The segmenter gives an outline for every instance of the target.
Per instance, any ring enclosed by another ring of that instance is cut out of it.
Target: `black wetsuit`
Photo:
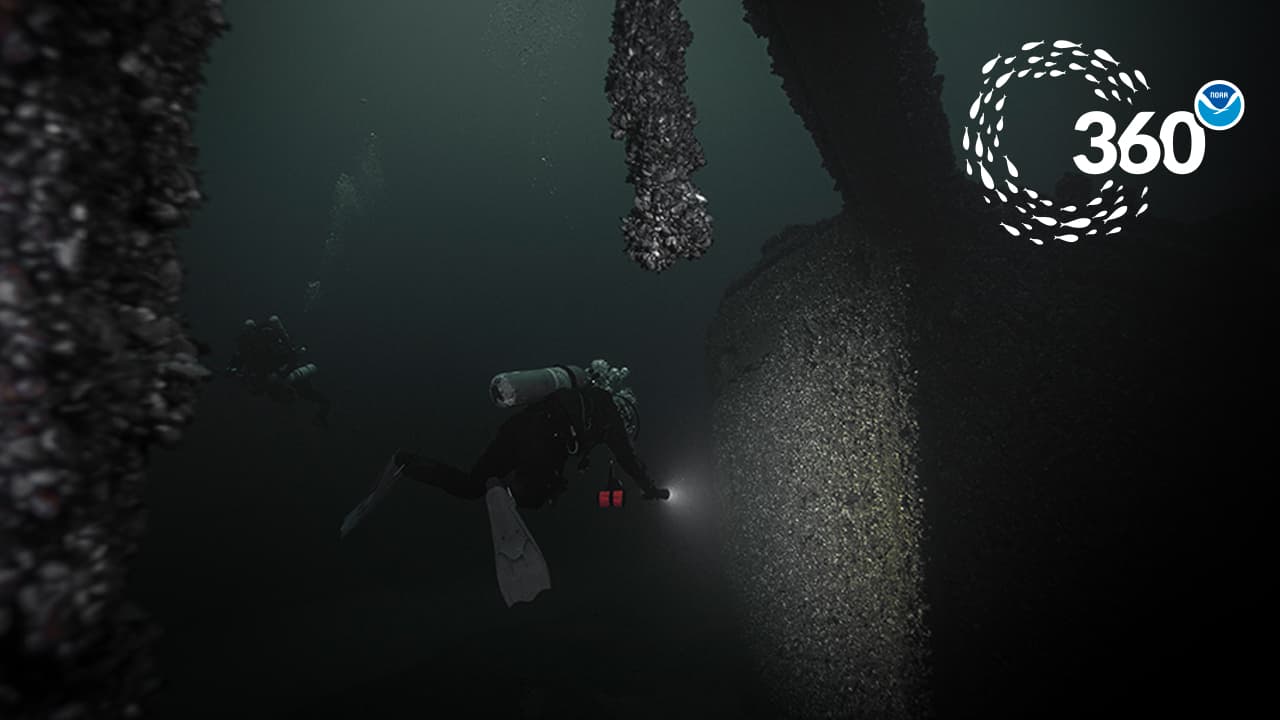
[[[490,477],[501,479],[514,472],[514,476],[507,486],[520,507],[537,507],[558,497],[565,489],[564,466],[571,457],[586,458],[595,446],[605,444],[626,473],[648,494],[656,491],[654,484],[634,450],[622,419],[609,391],[594,387],[559,390],[524,408],[504,422],[497,435],[469,473],[407,451],[397,452],[396,461],[404,465],[403,474],[419,481],[437,486],[458,497],[473,499],[483,497]]]

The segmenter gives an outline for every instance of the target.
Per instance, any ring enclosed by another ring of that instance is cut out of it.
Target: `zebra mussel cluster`
[[[697,259],[712,245],[712,218],[706,207],[707,200],[690,178],[693,173],[706,164],[703,149],[694,134],[697,113],[685,90],[685,54],[692,40],[692,31],[680,11],[678,0],[617,0],[611,38],[614,49],[606,75],[606,93],[613,109],[610,118],[613,139],[625,140],[629,182],[635,186],[635,204],[622,221],[626,253],[645,269],[659,272],[670,267],[676,259]]]
[[[183,276],[175,236],[200,201],[191,124],[208,46],[225,26],[219,0],[120,0],[106,4],[10,0],[0,3],[0,717],[110,718],[137,715],[139,700],[155,682],[146,645],[150,624],[122,600],[126,568],[145,526],[142,490],[149,446],[177,441],[193,414],[197,386],[207,375],[177,311]]]

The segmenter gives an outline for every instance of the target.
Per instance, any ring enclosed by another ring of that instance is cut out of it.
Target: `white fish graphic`
[[[1068,65],[1068,68],[1074,71],[1081,71],[1085,70],[1084,66],[1083,66],[1075,62],[1073,62]],[[1086,77],[1091,77],[1087,75]]]
[[[1015,178],[1019,177],[1019,173],[1018,169],[1014,164],[1010,158],[1007,155],[1003,157],[1006,161],[1006,165],[1009,175]],[[1033,192],[1028,189],[1028,193]]]
[[[997,88],[1003,87],[1013,75],[1015,71],[1009,71],[999,77],[996,81],[994,87]]]
[[[1087,203],[1086,207],[1090,207],[1095,206],[1103,202],[1103,197],[1095,197]]]
[[[1060,240],[1066,242],[1076,242],[1078,239],[1078,235],[1074,234],[1065,234],[1063,235],[1055,235],[1053,239]]]
[[[1016,228],[1002,222],[999,224],[1011,235],[1015,237],[1020,236],[1020,231]]]
[[[1114,185],[1114,181],[1109,179],[1103,185],[1101,189],[1103,191],[1105,191]]]
[[[1140,207],[1135,213],[1135,217],[1142,215],[1149,207],[1149,203],[1143,203]]]
[[[1085,78],[1091,82],[1098,83],[1099,81],[1097,77],[1090,73],[1086,73]],[[1082,66],[1080,69],[1084,69]]]
[[[994,182],[991,175],[980,161],[978,165],[983,184],[988,190],[994,189]]]
[[[1001,55],[997,55],[982,66],[982,74],[988,74],[996,65],[1001,58]]]
[[[1098,48],[1093,51],[1095,55],[1103,60],[1111,63],[1115,65],[1120,65],[1119,61],[1115,60],[1106,50]]]
[[[1018,78],[1022,78],[1031,72],[1031,68],[1027,68],[1018,72],[1017,75]]]
[[[1011,193],[1016,194],[1019,192],[1019,188],[1009,179],[1005,179],[1006,185]]]
[[[969,115],[971,119],[976,118],[978,114],[979,108],[982,98],[982,94],[980,91],[972,104],[970,108]]]
[[[1150,88],[1146,79],[1143,73],[1139,69],[1134,69],[1133,74],[1144,87],[1144,88],[1149,90]]]
[[[1047,74],[1046,73],[1045,71],[1040,71],[1033,74],[1033,78],[1038,79],[1043,77]]]
[[[1108,100],[1106,94],[1099,88],[1095,88],[1094,93],[1099,97],[1104,100]]]
[[[1122,205],[1117,208],[1109,215],[1105,218],[1104,223],[1109,223],[1124,216],[1127,212],[1128,208],[1124,205]]]
[[[998,189],[995,189],[995,193],[1000,199],[1002,203],[1008,203],[1008,197],[1002,192]]]
[[[1059,40],[1054,42],[1053,47],[1060,49],[1081,48],[1083,44],[1065,40]]]
[[[1136,88],[1129,75],[1121,70],[1118,74],[1122,82],[1132,91],[1136,92]]]
[[[1029,187],[1024,187],[1024,193],[1030,197],[1033,201],[1039,197],[1036,191]]]
[[[1036,216],[1032,216],[1032,219],[1046,226],[1055,226],[1058,224],[1056,219],[1049,217],[1048,216]]]
[[[1007,98],[1007,95],[1003,95],[997,102],[994,109],[998,112],[1002,111],[1005,102]]]
[[[1043,44],[1045,41],[1035,41],[1031,42],[1028,42],[1022,45],[1021,51],[1027,51],[1035,48]]]
[[[1062,226],[1074,229],[1081,229],[1089,226],[1092,222],[1090,218],[1078,218],[1062,223]]]
[[[967,151],[970,147],[969,129],[966,125],[964,128],[962,143],[962,148]]]
[[[1051,77],[1059,77],[1065,75],[1066,73],[1064,70],[1055,69],[1050,71]]]
[[[1113,235],[1121,232],[1122,228],[1121,226],[1115,226],[1105,234],[1108,235]]]

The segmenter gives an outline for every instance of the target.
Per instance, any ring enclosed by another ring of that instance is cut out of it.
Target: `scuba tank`
[[[308,363],[289,372],[285,380],[291,385],[296,383],[306,378],[313,376],[318,370],[317,366],[313,363]]]
[[[490,396],[498,407],[508,408],[535,402],[560,389],[583,386],[589,383],[587,374],[580,367],[571,365],[560,365],[531,370],[510,371],[494,376],[490,383]]]

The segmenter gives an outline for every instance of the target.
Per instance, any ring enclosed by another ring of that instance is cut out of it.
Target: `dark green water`
[[[208,203],[185,238],[186,311],[196,335],[214,346],[213,367],[223,366],[243,318],[278,313],[321,367],[320,384],[335,400],[332,428],[313,428],[302,410],[265,404],[220,378],[205,390],[198,422],[179,450],[158,456],[150,486],[151,530],[136,570],[134,593],[167,629],[159,650],[168,685],[156,702],[157,717],[426,717],[465,702],[477,713],[535,717],[769,717],[756,694],[732,605],[721,581],[705,437],[704,333],[726,285],[752,265],[764,240],[787,224],[812,222],[838,213],[840,200],[735,0],[686,0],[685,12],[696,34],[687,65],[708,166],[694,177],[710,200],[717,242],[707,257],[659,276],[645,273],[623,256],[617,221],[632,201],[621,144],[610,139],[603,85],[612,7],[602,0],[369,0],[228,0],[232,31],[214,47],[197,131]],[[574,484],[560,506],[531,514],[528,521],[551,562],[555,588],[530,606],[506,609],[496,590],[485,511],[426,488],[403,486],[357,533],[340,544],[337,526],[395,447],[408,447],[465,467],[480,452],[503,416],[487,402],[487,380],[501,370],[589,360],[599,356],[629,365],[642,408],[641,452],[661,477],[683,489],[680,506],[637,506],[612,516],[591,508],[598,473]],[[929,21],[949,114],[957,129],[982,63],[999,50],[1058,35],[1103,46],[1148,68],[1160,107],[1176,106],[1211,74],[1245,73],[1249,55],[1199,53],[1197,18],[1152,20],[1162,3],[1015,3],[928,3]],[[378,133],[386,187],[376,207],[351,229],[324,303],[304,314],[304,289],[321,267],[335,177],[353,169],[368,132]],[[1215,142],[1195,184],[1164,182],[1164,209],[1201,217],[1259,190],[1230,174],[1271,139],[1243,126]],[[1079,139],[1057,124],[1064,99],[1032,93],[1028,113],[1007,141],[1025,146],[1030,177],[1051,185]],[[520,9],[513,22],[495,20],[494,7]]]
[[[460,699],[554,709],[568,698],[584,708],[638,696],[624,708],[688,707],[734,707],[746,693],[731,613],[719,588],[708,498],[691,508],[634,507],[612,517],[591,507],[599,475],[576,481],[560,505],[528,519],[552,566],[554,589],[531,606],[506,609],[496,589],[485,510],[422,487],[403,487],[353,536],[339,544],[337,527],[394,448],[402,445],[468,467],[504,416],[487,402],[487,382],[496,371],[605,357],[629,365],[642,408],[641,452],[661,477],[695,484],[705,479],[703,335],[725,285],[754,261],[764,240],[786,224],[813,221],[837,212],[840,205],[808,136],[769,70],[769,58],[733,2],[692,3],[686,13],[698,36],[687,58],[708,164],[696,178],[713,203],[718,243],[705,259],[659,276],[643,272],[622,254],[618,220],[632,202],[621,143],[610,140],[603,81],[612,11],[606,2],[549,3],[526,34],[491,18],[489,2],[384,2],[315,2],[229,3],[232,30],[214,49],[198,130],[208,203],[186,239],[187,314],[223,364],[242,318],[278,312],[321,367],[321,383],[336,401],[330,430],[313,429],[303,409],[268,406],[221,379],[206,389],[199,419],[180,451],[159,458],[151,488],[152,532],[138,571],[138,597],[168,629],[161,651],[170,685],[156,708],[165,717],[309,717],[366,702],[381,717],[421,717],[413,708]],[[364,137],[373,130],[380,138],[386,189],[377,207],[348,234],[337,288],[311,313],[303,314],[304,287],[320,268],[335,177],[354,170]]]

